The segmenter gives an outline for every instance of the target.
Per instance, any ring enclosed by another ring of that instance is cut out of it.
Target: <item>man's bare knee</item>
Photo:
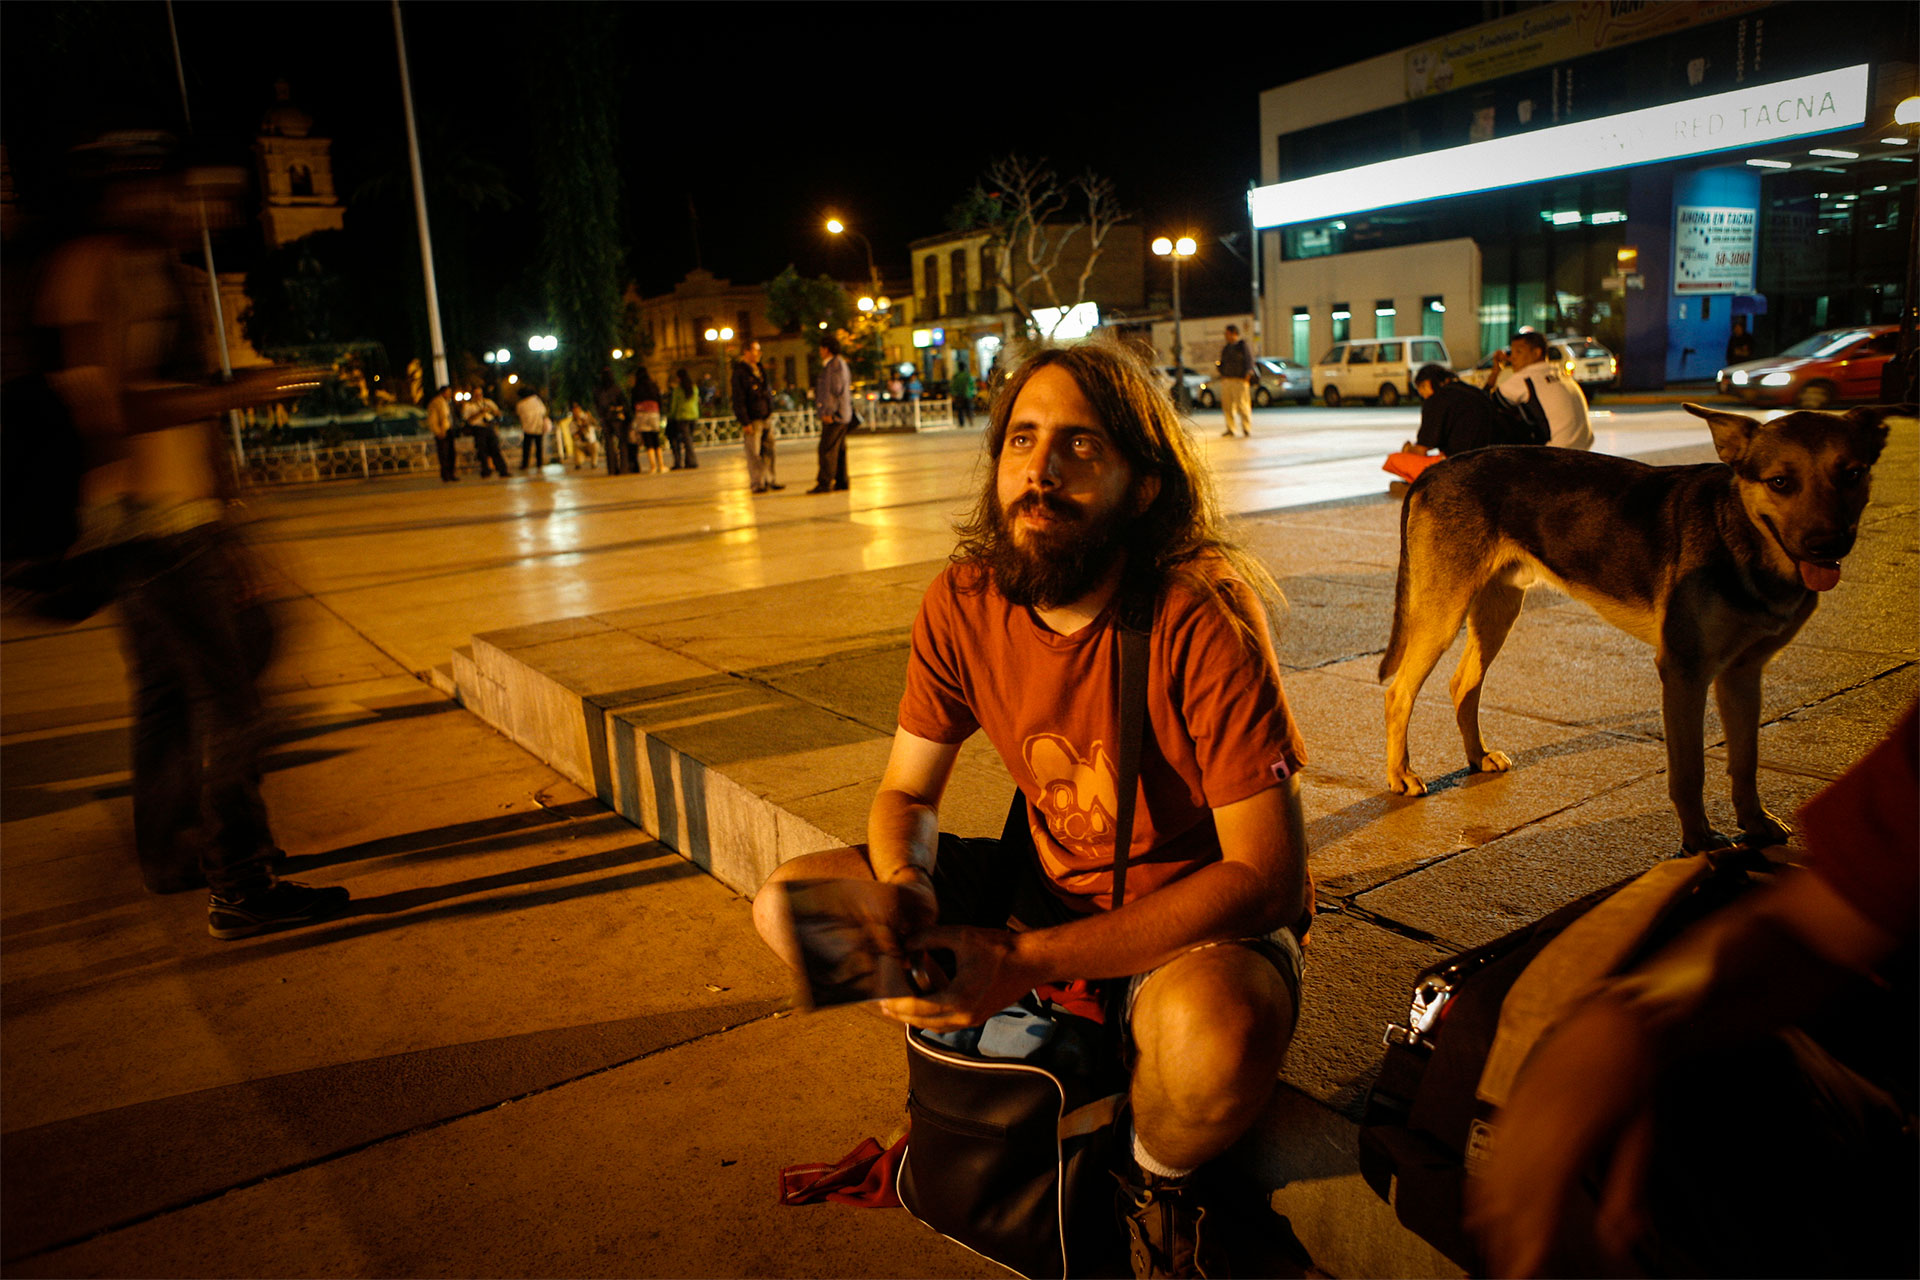
[[[866,845],[825,850],[799,856],[781,864],[769,875],[752,900],[752,920],[761,939],[791,964],[799,964],[798,955],[786,955],[776,941],[783,933],[774,914],[776,896],[765,892],[767,884],[798,879],[872,879],[872,871],[867,859]]]
[[[1266,1095],[1291,1037],[1293,1014],[1291,991],[1268,959],[1245,947],[1221,947],[1188,954],[1153,976],[1141,990],[1133,1015],[1133,1033],[1147,1080],[1173,1109],[1203,1124],[1237,1110],[1248,1097]]]

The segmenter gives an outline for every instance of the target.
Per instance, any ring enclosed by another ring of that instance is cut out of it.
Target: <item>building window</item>
[[[1374,309],[1376,337],[1387,338],[1395,336],[1395,324],[1397,309],[1392,299],[1383,299],[1376,302]]]
[[[966,314],[970,309],[968,305],[966,253],[964,248],[952,250],[949,256],[950,284],[950,293],[953,299],[949,309],[952,314]]]
[[[1351,311],[1348,303],[1338,302],[1333,305],[1332,316],[1332,336],[1334,342],[1344,342],[1350,338],[1350,323]]]
[[[938,255],[930,254],[923,259],[923,283],[922,294],[926,300],[927,314],[935,314],[939,303],[938,270]]]
[[[744,345],[750,338],[752,334],[752,327],[751,312],[745,309],[737,311],[735,330],[737,339]]]
[[[711,355],[711,345],[705,336],[707,330],[713,327],[712,316],[695,316],[693,323],[691,338],[697,355]]]
[[[790,388],[798,385],[796,379],[796,364],[794,356],[788,356],[784,358],[785,386]]]
[[[310,197],[314,195],[314,187],[310,168],[303,164],[294,164],[289,169],[290,194],[295,197]]]
[[[1311,316],[1310,309],[1305,307],[1294,307],[1292,316],[1291,345],[1293,362],[1301,364],[1311,363],[1310,345],[1311,339]]]
[[[1431,337],[1441,337],[1443,333],[1446,308],[1443,296],[1428,296],[1423,298],[1421,309],[1421,335]]]

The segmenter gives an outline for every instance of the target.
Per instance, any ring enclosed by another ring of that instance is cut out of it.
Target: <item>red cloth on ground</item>
[[[1432,455],[1421,453],[1396,452],[1389,455],[1383,464],[1382,469],[1410,482],[1415,479],[1429,467],[1445,460],[1444,456],[1436,454]]]
[[[780,1170],[780,1204],[791,1206],[828,1202],[875,1208],[892,1208],[901,1206],[895,1191],[895,1175],[906,1145],[905,1136],[891,1147],[883,1150],[875,1139],[868,1138],[835,1164],[806,1164],[786,1167]]]

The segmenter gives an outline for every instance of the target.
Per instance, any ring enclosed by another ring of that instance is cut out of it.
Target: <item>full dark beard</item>
[[[977,561],[988,570],[998,591],[1014,605],[1045,609],[1064,606],[1086,595],[1099,584],[1125,549],[1119,536],[1119,507],[1099,517],[1088,517],[1075,503],[1031,490],[1015,501],[1011,511],[1002,508],[996,493],[990,501],[994,537]],[[1024,543],[1017,541],[1011,516],[1042,504],[1062,522],[1048,529],[1028,532]]]

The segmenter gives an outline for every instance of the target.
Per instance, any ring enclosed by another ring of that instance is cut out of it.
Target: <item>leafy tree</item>
[[[794,266],[790,263],[767,287],[767,316],[786,333],[817,330],[823,320],[830,329],[843,330],[852,324],[856,313],[855,305],[843,286],[825,274],[811,280],[800,277]]]
[[[994,233],[988,250],[998,279],[1031,334],[1043,332],[1034,312],[1041,307],[1059,308],[1061,314],[1086,300],[1092,273],[1113,227],[1133,216],[1119,205],[1113,183],[1090,169],[1064,182],[1044,157],[1034,160],[1012,153],[991,162],[983,178],[949,214],[949,226],[955,230],[985,229]],[[1079,268],[1069,279],[1055,280],[1070,245]]]
[[[619,201],[618,108],[614,90],[624,77],[619,55],[620,14],[616,6],[587,3],[568,3],[543,6],[543,88],[548,132],[540,151],[541,262],[547,303],[560,344],[553,368],[552,403],[563,407],[570,398],[587,399],[618,335],[622,317]]]

